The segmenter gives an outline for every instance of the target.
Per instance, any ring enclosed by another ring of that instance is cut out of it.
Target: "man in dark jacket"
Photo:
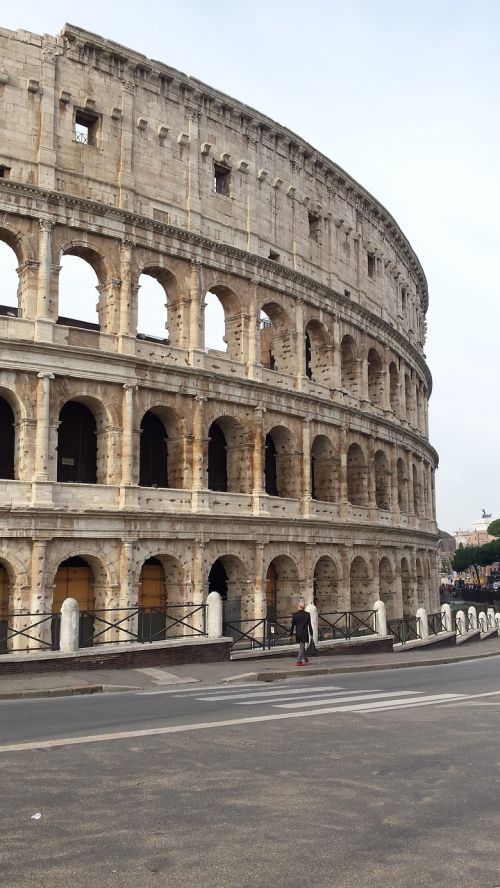
[[[301,599],[298,603],[298,610],[292,616],[292,623],[290,629],[290,638],[295,630],[296,640],[299,645],[299,649],[296,666],[302,666],[307,665],[308,661],[306,654],[306,646],[309,642],[309,638],[313,636],[313,632],[310,614],[305,609],[305,602]]]

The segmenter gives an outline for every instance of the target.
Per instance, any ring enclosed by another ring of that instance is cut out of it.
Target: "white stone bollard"
[[[68,653],[78,651],[79,647],[79,621],[80,611],[78,603],[74,598],[68,598],[64,600],[61,608],[60,627],[60,651]]]
[[[313,603],[306,606],[306,611],[310,614],[312,627],[313,631],[313,636],[315,644],[317,645],[319,640],[318,627],[318,622],[319,616],[317,607]]]
[[[466,634],[466,626],[465,613],[462,609],[456,612],[456,624],[457,634],[462,636]]]
[[[477,630],[478,627],[477,612],[476,608],[473,606],[469,606],[468,611],[469,623],[471,630]]]
[[[495,628],[495,612],[493,607],[488,607],[487,612],[487,622],[488,628],[492,628],[491,629]]]
[[[217,591],[213,591],[208,594],[206,601],[207,607],[207,631],[208,637],[213,639],[222,637],[223,623],[223,604],[221,596]]]
[[[494,616],[495,624],[497,628],[497,631],[500,637],[500,612],[496,612]]]
[[[387,627],[386,604],[381,600],[377,600],[373,606],[375,613],[375,628],[378,636],[387,636],[388,632]]]
[[[482,632],[486,632],[487,628],[488,628],[487,623],[487,619],[486,614],[483,610],[479,613],[478,620],[478,627]]]
[[[416,617],[418,622],[417,626],[421,640],[428,640],[429,634],[428,621],[427,612],[425,608],[419,608],[416,613]]]
[[[449,604],[443,604],[441,608],[441,612],[443,616],[443,620],[444,630],[450,632],[452,631],[452,619],[451,608]]]

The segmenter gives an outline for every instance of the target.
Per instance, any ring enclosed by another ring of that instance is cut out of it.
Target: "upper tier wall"
[[[424,344],[427,285],[420,263],[397,224],[384,207],[347,174],[297,136],[254,110],[175,70],[69,24],[58,37],[0,30],[0,101],[6,124],[0,149],[0,174],[14,181],[85,198],[183,228],[291,268],[356,301],[399,328],[421,352]],[[87,144],[78,141],[75,126],[78,121],[88,136]]]

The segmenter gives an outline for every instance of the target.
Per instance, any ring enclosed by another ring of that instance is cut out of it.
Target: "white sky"
[[[449,531],[470,526],[484,507],[495,516],[500,516],[498,378],[500,226],[499,219],[500,97],[500,3],[495,0],[351,0],[320,0],[311,5],[291,0],[242,4],[211,4],[203,0],[145,0],[140,4],[128,0],[85,3],[25,0],[20,6],[3,4],[0,26],[56,35],[67,20],[189,73],[250,105],[293,130],[353,175],[387,207],[412,243],[426,272],[430,294],[426,353],[435,383],[430,409],[431,439],[440,456],[437,484],[438,525]]]

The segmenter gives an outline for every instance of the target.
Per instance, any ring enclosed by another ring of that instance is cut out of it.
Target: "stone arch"
[[[389,366],[389,381],[390,403],[391,409],[395,414],[399,414],[400,406],[399,383],[399,373],[395,362],[393,360]]]
[[[390,510],[391,506],[391,495],[390,474],[389,463],[384,451],[378,450],[375,454],[374,460],[375,480],[375,491],[377,508],[384,510]]]
[[[342,337],[340,350],[341,370],[341,387],[354,397],[359,397],[359,361],[358,361],[356,344],[352,336],[347,334]]]
[[[25,648],[27,640],[22,636],[16,636],[15,631],[22,628],[18,620],[19,611],[31,611],[28,593],[28,600],[24,603],[19,601],[19,592],[27,587],[28,581],[23,564],[9,552],[5,556],[0,552],[0,654],[13,650]]]
[[[297,452],[294,437],[290,431],[284,426],[274,426],[267,434],[265,440],[265,490],[268,495],[293,498],[298,496],[300,480],[297,476]]]
[[[271,571],[275,579],[275,604],[276,618],[279,623],[288,620],[293,611],[296,609],[297,602],[300,596],[300,584],[299,575],[296,563],[289,555],[283,554],[276,556],[268,563],[265,576],[267,581]],[[268,612],[271,605],[268,600]]]
[[[57,453],[57,482],[93,484],[98,483],[97,432],[96,418],[91,408],[80,399],[72,399],[64,404],[59,414]],[[100,482],[104,483],[105,479],[100,477]]]
[[[396,616],[396,610],[397,606],[395,592],[395,578],[391,563],[388,557],[384,556],[379,560],[379,596],[386,606],[387,619],[394,619]]]
[[[243,338],[243,321],[240,298],[231,287],[214,281],[209,287],[205,295],[204,329],[205,341],[205,348],[228,352],[228,356],[234,360],[241,361],[243,356],[244,347]],[[219,310],[223,311],[223,318]],[[217,309],[217,303],[221,308]]]
[[[340,611],[339,571],[335,561],[329,556],[323,555],[316,561],[313,580],[314,588],[314,601],[320,613],[335,613]]]
[[[11,316],[16,316],[20,314],[20,295],[19,258],[15,249],[3,235],[3,231],[0,228],[0,277],[2,284],[2,294],[0,298],[0,315]]]
[[[372,583],[365,559],[362,556],[358,555],[353,558],[350,568],[350,589],[351,611],[361,611],[372,610],[373,606],[373,600]]]
[[[368,492],[367,476],[368,470],[365,454],[361,446],[357,443],[352,443],[349,447],[347,455],[347,492],[348,500],[352,505],[363,506],[367,504]]]
[[[326,327],[322,322],[317,319],[311,319],[307,324],[305,331],[304,345],[305,353],[305,373],[308,378],[316,382],[328,385],[332,382],[332,369],[330,336]]]
[[[23,233],[20,229],[15,230],[10,226],[3,223],[0,227],[0,241],[4,243],[14,251],[18,266],[22,266],[25,262],[36,259],[32,246],[33,238],[29,236],[28,232]]]
[[[313,499],[328,502],[338,502],[338,462],[332,442],[326,435],[318,435],[314,438],[311,450],[311,495]]]
[[[59,263],[60,267],[58,291],[58,323],[80,326],[98,330],[101,325],[101,313],[102,309],[100,297],[107,282],[108,274],[104,258],[97,250],[85,244],[72,243],[61,247]]]
[[[234,554],[225,552],[212,561],[207,578],[208,594],[212,591],[218,591],[226,605],[225,606],[226,613],[232,620],[247,619],[251,616],[252,605],[250,589],[250,578],[244,562]]]
[[[176,621],[182,621],[185,614],[185,570],[179,560],[172,555],[158,552],[145,559],[140,567],[138,587],[138,636],[141,641],[157,641],[172,636],[180,636],[191,634],[189,625]]]
[[[184,422],[177,412],[169,406],[152,402],[142,417],[140,427],[139,470],[139,486],[162,487],[180,489],[184,488]]]
[[[397,461],[397,478],[398,500],[398,505],[401,512],[408,513],[408,500],[407,477],[405,461],[400,456]]]
[[[219,415],[211,424],[208,432],[207,489],[243,493],[249,493],[251,489],[251,482],[249,472],[249,461],[246,457],[245,443],[246,439],[245,430],[241,424],[233,417],[228,415]]]
[[[375,348],[370,348],[368,352],[367,361],[368,391],[368,397],[371,402],[379,406],[383,406],[384,400],[384,376],[381,358],[378,352]]]
[[[275,301],[263,302],[260,308],[259,333],[259,348],[260,362],[265,369],[275,370],[283,373],[292,374],[296,371],[296,357],[294,339],[294,329],[288,314],[281,304]]]
[[[73,598],[78,602],[80,611],[79,642],[79,647],[91,647],[97,639],[100,643],[111,638],[107,638],[106,624],[102,618],[103,614],[96,615],[94,611],[106,608],[105,596],[107,585],[107,575],[102,562],[94,556],[86,554],[72,554],[59,562],[54,575],[52,591],[52,611],[55,615],[59,614],[64,600],[68,598]],[[59,621],[52,620],[52,639],[53,647],[58,647]]]
[[[19,448],[18,434],[19,424],[19,399],[8,390],[6,391],[0,386],[0,479],[13,480],[18,477],[19,471],[17,455]]]
[[[137,338],[158,341],[169,344],[171,340],[169,327],[171,310],[172,298],[175,299],[176,283],[175,277],[167,269],[153,265],[146,264],[140,271],[137,283]]]

